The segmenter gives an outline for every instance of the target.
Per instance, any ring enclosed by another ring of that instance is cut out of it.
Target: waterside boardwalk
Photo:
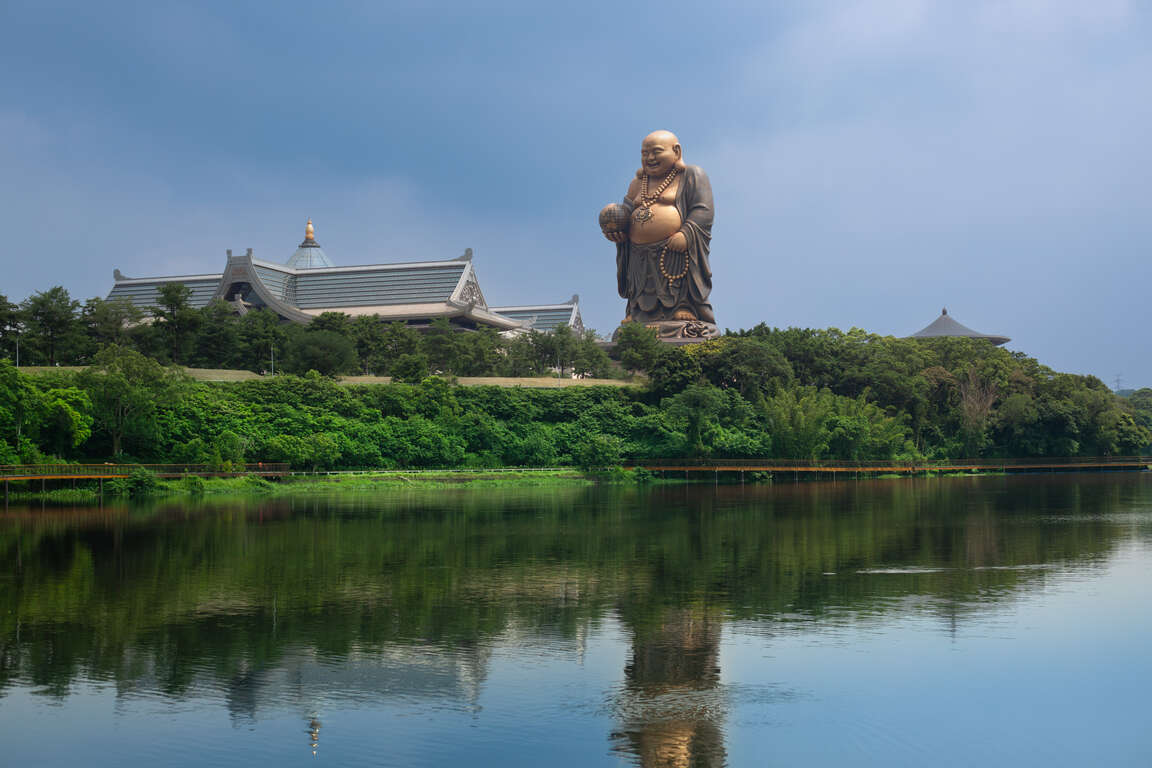
[[[768,459],[677,459],[643,460],[634,462],[633,466],[657,472],[763,472],[801,475],[886,474],[922,474],[932,472],[1067,472],[1071,471],[1144,470],[1152,469],[1152,456],[1105,457],[1057,457],[1035,458],[963,459],[936,461],[897,462],[891,461],[831,461]]]

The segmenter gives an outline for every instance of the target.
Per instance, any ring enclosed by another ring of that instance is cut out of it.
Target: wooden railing
[[[211,476],[245,474],[280,475],[289,472],[288,463],[266,462],[235,464],[230,470],[205,464],[180,463],[176,464],[46,464],[0,465],[0,480],[55,479],[97,479],[127,477],[139,469],[145,469],[163,477],[177,477],[185,475]]]
[[[703,471],[864,472],[978,471],[983,470],[1003,471],[1016,470],[1078,470],[1115,468],[1142,469],[1152,467],[1152,456],[1110,456],[1106,457],[1045,457],[982,459],[958,459],[903,461],[863,460],[856,461],[799,459],[727,459],[723,458],[701,459],[637,459],[627,463],[631,466],[653,470]]]

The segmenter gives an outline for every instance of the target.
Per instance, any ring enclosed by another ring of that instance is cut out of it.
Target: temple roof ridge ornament
[[[305,237],[299,247],[304,248],[319,248],[320,246],[316,241],[314,235],[314,226],[312,220],[308,218],[305,229]]]
[[[459,256],[452,260],[457,261],[471,262],[473,257],[473,250],[469,247]]]
[[[315,230],[312,220],[308,217],[305,229],[305,237],[294,253],[286,263],[288,267],[295,269],[313,269],[331,267],[335,266],[315,239]]]

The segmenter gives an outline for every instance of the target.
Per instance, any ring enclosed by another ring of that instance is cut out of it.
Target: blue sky
[[[713,302],[720,326],[836,326],[905,336],[934,320],[943,306],[971,328],[1013,337],[1010,346],[1061,370],[1122,378],[1124,386],[1152,386],[1148,302],[1152,273],[1152,5],[1118,0],[1015,0],[613,4],[469,3],[73,3],[5,1],[0,10],[6,40],[0,60],[0,201],[6,247],[0,291],[15,301],[59,283],[80,299],[108,293],[113,267],[133,276],[219,271],[226,249],[253,248],[262,259],[286,261],[312,216],[320,243],[337,264],[449,258],[472,246],[485,295],[492,304],[559,301],[579,292],[587,325],[609,333],[624,313],[615,291],[614,252],[595,226],[598,208],[620,197],[637,165],[640,138],[665,127],[680,135],[687,160],[708,170],[716,196]]]

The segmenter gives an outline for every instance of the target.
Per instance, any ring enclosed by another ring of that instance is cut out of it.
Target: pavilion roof
[[[981,333],[961,324],[948,314],[948,309],[944,308],[940,316],[924,328],[907,338],[914,338],[962,337],[986,339],[996,345],[1002,345],[1011,340],[1007,336]]]

